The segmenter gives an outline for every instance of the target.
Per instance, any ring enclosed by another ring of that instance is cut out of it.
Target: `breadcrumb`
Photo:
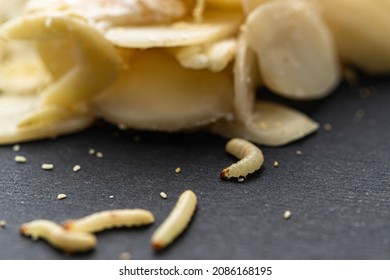
[[[57,197],[58,200],[64,199],[68,196],[65,194],[58,194]]]
[[[16,161],[14,162],[21,163],[25,163],[27,162],[27,158],[23,156],[17,155],[19,156],[15,156],[14,160]]]
[[[96,153],[95,149],[91,148],[88,150],[88,154],[90,155],[94,155]]]
[[[167,197],[167,194],[164,192],[160,192],[160,197],[164,199],[168,198]]]
[[[283,218],[286,220],[290,219],[292,214],[291,211],[287,210],[284,212]]]
[[[279,165],[279,162],[278,161],[274,161],[274,162],[273,166],[276,167],[280,166]]]
[[[41,168],[44,170],[51,170],[55,167],[54,166],[53,164],[43,163],[45,164],[42,164]]]
[[[0,220],[0,227],[2,227],[2,228],[6,226],[6,221],[4,220]]]
[[[13,151],[18,152],[20,151],[21,147],[19,144],[16,144],[12,147]]]
[[[333,128],[331,124],[327,123],[325,123],[323,127],[323,128],[326,132],[330,132],[332,129]]]
[[[76,165],[73,167],[73,171],[76,172],[80,170],[81,170],[81,166],[80,165]]]
[[[175,171],[177,174],[181,172],[181,168],[179,167],[178,166],[175,170]]]
[[[300,150],[297,150],[296,153],[296,155],[300,156],[304,153]]]
[[[104,156],[102,152],[97,152],[96,155],[97,158],[103,158]]]
[[[129,260],[133,257],[132,256],[130,252],[124,252],[119,255],[119,256],[121,260]]]

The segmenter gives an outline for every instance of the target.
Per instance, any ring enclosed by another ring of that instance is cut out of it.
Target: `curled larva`
[[[97,239],[93,234],[81,232],[73,232],[65,230],[62,226],[49,220],[35,220],[24,224],[20,227],[20,231],[23,235],[28,236],[35,240],[39,238],[45,239],[46,241],[54,247],[59,249],[67,253],[76,253],[83,252],[91,250],[96,247],[97,243]]]
[[[187,190],[181,194],[175,206],[163,223],[161,224],[153,234],[151,239],[152,247],[157,250],[160,250],[171,244],[185,229],[189,223],[196,209],[197,202],[197,198],[194,192]]]
[[[154,216],[150,211],[142,209],[115,209],[117,210],[112,210],[97,212],[79,219],[75,220],[69,220],[64,223],[64,227],[69,231],[86,232],[92,233],[101,231],[107,229],[118,227],[130,227],[146,225],[150,224],[154,222]]]
[[[220,177],[224,179],[237,178],[242,178],[246,176],[251,173],[255,172],[256,170],[260,169],[264,161],[264,157],[262,151],[258,147],[246,140],[239,138],[232,138],[226,145],[226,151],[231,154],[240,159],[238,162],[231,165],[223,169],[220,174]]]

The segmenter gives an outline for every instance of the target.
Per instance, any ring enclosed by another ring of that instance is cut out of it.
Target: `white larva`
[[[71,220],[65,221],[64,226],[67,230],[81,232],[86,232],[93,233],[101,231],[107,229],[118,227],[132,227],[146,225],[150,224],[154,222],[154,215],[150,211],[142,209],[118,209],[114,210],[110,210],[98,212],[84,217],[76,220]]]
[[[164,221],[157,229],[153,234],[151,240],[152,247],[156,250],[160,250],[171,244],[185,229],[188,225],[196,209],[197,202],[197,198],[194,192],[187,190],[181,194],[175,206],[168,216]]]
[[[50,244],[54,247],[59,249],[64,252],[69,253],[74,253],[85,252],[91,250],[96,247],[97,243],[97,239],[93,234],[81,232],[73,232],[65,230],[62,226],[56,223],[49,220],[43,220],[35,220],[24,224],[20,227],[20,231],[23,235],[28,236],[35,240],[41,238],[46,240]]]
[[[239,138],[232,138],[226,145],[226,151],[231,154],[240,159],[239,161],[225,168],[221,171],[220,176],[223,179],[237,178],[241,178],[245,177],[249,174],[254,172],[259,169],[260,169],[264,161],[264,157],[262,151],[258,147],[246,140]]]

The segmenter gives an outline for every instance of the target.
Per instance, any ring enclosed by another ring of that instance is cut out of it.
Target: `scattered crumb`
[[[27,162],[27,158],[23,156],[17,155],[19,156],[15,156],[14,160],[16,161],[14,162],[21,163],[25,163]]]
[[[333,128],[331,124],[327,123],[326,122],[323,126],[323,128],[326,132],[330,132]]]
[[[118,128],[123,131],[128,129],[128,128],[125,124],[121,123],[119,125],[118,123]]]
[[[181,172],[181,168],[179,167],[178,166],[175,170],[175,171],[177,174]]]
[[[287,210],[284,212],[283,218],[286,220],[290,219],[292,214],[291,211]]]
[[[273,166],[275,167],[279,167],[279,162],[278,161],[274,161]]]
[[[103,158],[104,156],[102,152],[96,152],[96,157],[99,158]]]
[[[7,224],[5,220],[0,220],[0,227],[2,227],[2,228],[6,226],[6,224]]]
[[[45,164],[42,164],[41,168],[44,170],[51,170],[55,167],[54,166],[53,164],[43,163]]]
[[[358,84],[358,76],[356,72],[353,68],[349,67],[344,67],[343,70],[343,76],[347,82],[347,83],[351,85],[355,85]]]
[[[21,146],[18,144],[17,144],[12,147],[13,151],[18,152],[21,150]]]
[[[242,182],[246,179],[242,177],[241,177],[239,179],[238,177],[238,182]]]
[[[363,88],[359,93],[360,97],[362,98],[366,98],[370,97],[375,96],[377,95],[377,91],[376,88],[372,87],[366,87],[368,88]]]
[[[115,197],[112,195],[110,195],[109,198],[112,199]]]
[[[81,166],[80,165],[76,165],[73,167],[73,171],[76,172],[80,170],[81,170]]]
[[[168,198],[167,197],[167,194],[164,192],[160,192],[160,197],[164,199]]]
[[[297,150],[296,153],[296,155],[300,156],[304,153],[300,150]]]
[[[94,155],[96,153],[95,149],[91,148],[88,150],[88,154],[90,155]]]
[[[64,199],[68,196],[65,194],[58,194],[57,197],[58,200]]]
[[[359,109],[355,112],[354,119],[356,121],[360,121],[365,115],[365,111],[363,109]]]
[[[124,252],[119,255],[119,256],[121,260],[129,260],[133,257],[132,256],[130,252]]]

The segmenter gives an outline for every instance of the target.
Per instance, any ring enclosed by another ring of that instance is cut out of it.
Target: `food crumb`
[[[0,220],[0,227],[2,228],[6,226],[6,221],[4,220]]]
[[[103,158],[104,156],[102,152],[96,152],[96,157],[99,158]]]
[[[323,128],[326,132],[330,132],[332,129],[333,128],[331,124],[327,123],[326,122],[323,126]]]
[[[119,124],[118,125],[118,129],[124,131],[128,129],[128,128],[125,124],[121,123]]]
[[[287,210],[284,212],[283,218],[286,220],[290,219],[292,215],[291,211]]]
[[[81,166],[80,165],[76,165],[73,167],[73,171],[76,172],[80,170],[81,170]]]
[[[181,168],[179,167],[178,166],[175,170],[175,171],[177,174],[181,172]]]
[[[297,150],[296,153],[296,155],[300,156],[304,153],[300,150]]]
[[[88,150],[88,154],[90,155],[94,155],[96,153],[95,149],[91,148]]]
[[[164,192],[160,192],[160,197],[164,199],[168,198],[167,197],[167,194]]]
[[[27,158],[23,156],[17,155],[19,156],[15,156],[14,160],[16,161],[14,162],[21,163],[25,163],[27,162]]]
[[[124,252],[122,253],[121,253],[119,257],[120,257],[121,260],[129,260],[133,257],[132,256],[130,252]]]
[[[65,194],[58,194],[57,197],[58,200],[64,199],[68,196]]]
[[[275,167],[279,167],[279,162],[278,161],[274,161],[273,167],[274,166]]]
[[[21,146],[19,144],[15,144],[12,148],[14,152],[19,152],[21,150]]]
[[[112,199],[115,197],[112,195],[110,195],[109,198]]]
[[[356,121],[360,121],[365,115],[365,111],[361,109],[359,109],[355,112],[354,119]]]
[[[242,182],[246,179],[244,177],[240,177],[239,179],[238,177],[238,182]]]
[[[45,164],[42,164],[41,168],[44,170],[51,170],[55,167],[54,166],[53,164],[43,163]]]

